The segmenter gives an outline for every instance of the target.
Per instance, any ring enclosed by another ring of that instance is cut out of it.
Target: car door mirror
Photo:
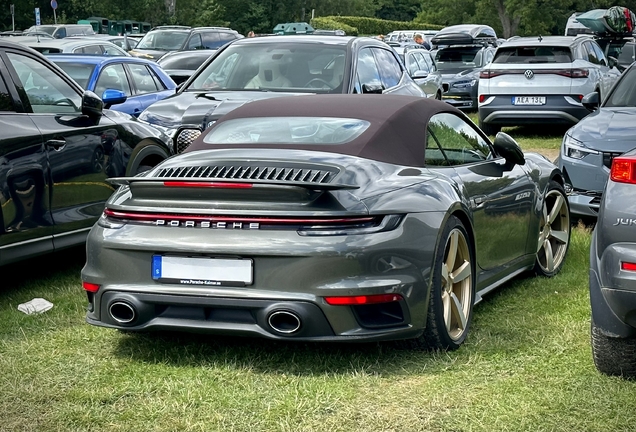
[[[104,102],[94,93],[88,90],[83,92],[82,99],[82,104],[81,108],[82,114],[87,116],[91,118],[98,118],[102,116],[104,106]]]
[[[595,91],[588,94],[583,97],[581,101],[582,105],[587,109],[592,112],[598,109],[600,104],[600,100],[599,93]]]
[[[365,94],[382,94],[383,90],[384,90],[382,86],[383,85],[369,84],[363,84],[362,87],[362,93]]]
[[[499,131],[495,138],[493,144],[495,151],[509,163],[514,164],[521,165],[525,164],[525,158],[523,152],[517,142],[512,137],[505,133]]]
[[[123,103],[127,100],[127,97],[122,91],[114,89],[106,89],[102,96],[102,100],[106,108],[110,108],[110,106]]]
[[[421,70],[416,70],[411,76],[411,78],[416,79],[423,79],[428,77],[429,73],[425,71]]]

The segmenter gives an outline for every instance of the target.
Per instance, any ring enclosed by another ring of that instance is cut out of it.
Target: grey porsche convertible
[[[465,341],[475,305],[483,295],[523,272],[531,271],[543,276],[554,276],[563,266],[570,240],[569,210],[560,170],[543,156],[522,152],[514,139],[500,132],[492,143],[459,109],[435,100],[399,95],[314,95],[256,101],[235,109],[206,130],[186,151],[137,176],[109,179],[118,187],[87,239],[87,262],[81,273],[88,298],[87,323],[128,331],[174,330],[304,341],[374,341],[411,338],[416,346],[455,350]]]

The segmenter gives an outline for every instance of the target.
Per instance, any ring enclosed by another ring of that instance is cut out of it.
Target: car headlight
[[[478,82],[476,81],[478,80],[475,79],[471,80],[459,81],[452,84],[452,87],[459,88],[465,88],[472,87]]]
[[[598,151],[587,148],[582,142],[577,140],[566,134],[563,142],[564,152],[565,156],[575,159],[581,159],[588,155],[593,154],[599,154]]]

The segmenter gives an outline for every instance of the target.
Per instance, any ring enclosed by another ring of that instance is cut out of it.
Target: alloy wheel
[[[545,196],[542,213],[537,248],[537,263],[545,273],[552,273],[561,265],[565,257],[568,247],[570,235],[570,226],[569,213],[566,199],[562,193],[557,190],[552,190]]]
[[[470,253],[467,240],[463,233],[458,229],[452,229],[447,242],[441,272],[443,316],[447,332],[451,339],[456,340],[460,339],[466,330],[472,302],[472,267],[470,261]]]

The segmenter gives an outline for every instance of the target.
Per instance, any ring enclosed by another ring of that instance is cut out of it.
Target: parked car
[[[90,228],[102,212],[105,202],[114,189],[105,181],[107,177],[133,175],[150,168],[171,155],[168,138],[159,131],[125,114],[101,108],[111,100],[106,93],[103,101],[90,91],[85,91],[63,71],[49,60],[30,48],[1,39],[0,45],[0,157],[0,265],[83,243]]]
[[[182,51],[170,52],[157,60],[157,64],[173,79],[176,84],[180,84],[185,81],[208,59],[214,54],[215,50],[199,50],[195,51]]]
[[[583,98],[582,103],[593,112],[567,131],[563,139],[558,162],[566,181],[572,213],[580,217],[596,218],[602,196],[614,158],[636,147],[636,68],[633,64],[624,73],[599,107],[600,98],[598,93],[591,93]]]
[[[85,89],[93,92],[102,98],[107,90],[117,90],[123,93],[124,98],[121,103],[112,104],[112,109],[130,114],[136,117],[148,106],[175,93],[176,85],[172,79],[154,62],[133,57],[112,57],[77,55],[54,55],[50,59],[61,68]]]
[[[504,126],[547,123],[573,125],[590,113],[581,103],[583,96],[591,92],[597,92],[603,97],[607,94],[620,75],[620,71],[608,63],[600,47],[588,34],[575,37],[557,36],[515,38],[498,47],[493,62],[484,68],[480,74],[479,95],[479,122],[482,129],[489,134],[494,134]]]
[[[443,89],[443,80],[440,72],[430,51],[423,49],[420,45],[408,44],[401,44],[397,46],[392,45],[405,66],[411,78],[416,82],[429,98],[442,99]]]
[[[94,35],[86,36],[75,36],[69,37],[69,39],[73,38],[96,39],[101,40],[105,40],[114,44],[121,48],[127,52],[135,48],[140,39],[128,36],[130,35],[119,35],[97,34]]]
[[[193,28],[185,26],[160,26],[154,28],[149,32],[140,40],[135,49],[131,51],[131,55],[156,61],[167,53],[174,51],[183,51],[213,49],[217,49],[229,42],[244,37],[234,30],[226,27],[197,27]]]
[[[609,176],[603,196],[597,222],[592,235],[589,281],[591,308],[591,341],[594,363],[599,371],[609,375],[616,375],[636,379],[636,232],[635,228],[636,200],[636,148],[613,159]]]
[[[61,39],[68,36],[91,35],[95,33],[94,30],[90,24],[56,24],[54,25],[40,25],[32,26],[25,31],[25,33],[34,32],[44,32],[49,34],[56,39]]]
[[[443,81],[443,100],[460,109],[473,110],[477,109],[477,103],[479,79],[479,74],[483,67],[490,63],[494,55],[497,38],[495,31],[491,27],[483,25],[466,24],[447,27],[438,32],[431,40],[437,68],[442,73]]]
[[[180,87],[175,95],[152,105],[140,115],[140,119],[163,129],[173,138],[175,152],[180,153],[210,125],[232,109],[252,100],[312,93],[398,93],[425,97],[426,95],[409,76],[394,50],[384,43],[370,38],[340,37],[305,35],[286,35],[238,39],[220,49],[196,71],[194,75]]]
[[[130,56],[127,52],[118,46],[106,40],[98,40],[86,38],[67,38],[59,40],[53,39],[45,39],[33,40],[33,37],[30,41],[20,42],[30,47],[43,54],[86,54],[97,55],[120,56]]]
[[[569,244],[570,222],[562,175],[556,166],[538,154],[524,154],[513,139],[501,133],[492,144],[464,113],[437,100],[412,96],[378,95],[318,95],[260,100],[241,106],[220,119],[194,142],[186,153],[171,158],[143,175],[112,180],[119,187],[89,235],[87,261],[81,275],[89,302],[87,320],[90,324],[125,330],[180,330],[292,340],[349,342],[411,338],[434,349],[456,349],[465,341],[473,315],[473,306],[483,295],[515,275],[528,271],[552,277],[563,265]]]

